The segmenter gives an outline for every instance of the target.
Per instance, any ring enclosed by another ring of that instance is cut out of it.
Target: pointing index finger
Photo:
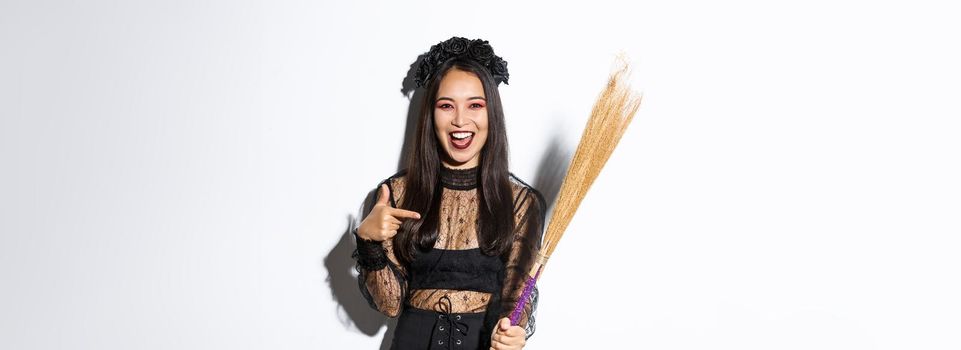
[[[419,213],[407,210],[395,208],[391,208],[390,213],[393,217],[403,218],[420,219],[420,215]]]

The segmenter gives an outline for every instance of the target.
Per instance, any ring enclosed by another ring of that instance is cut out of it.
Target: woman
[[[372,306],[390,317],[399,317],[392,349],[521,349],[533,331],[532,311],[536,300],[530,300],[517,326],[511,326],[508,317],[520,295],[523,281],[539,248],[544,219],[544,199],[537,191],[508,172],[508,150],[503,112],[497,86],[508,78],[505,62],[495,54],[487,41],[455,37],[436,45],[423,57],[415,78],[419,87],[425,88],[423,110],[420,116],[411,153],[407,155],[407,169],[388,178],[379,187],[377,200],[356,230],[359,279],[361,290]]]

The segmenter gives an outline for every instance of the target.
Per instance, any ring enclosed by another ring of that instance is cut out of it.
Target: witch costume
[[[399,316],[391,349],[487,349],[490,345],[490,338],[498,320],[509,315],[520,297],[524,281],[538,251],[543,228],[545,202],[540,193],[511,174],[510,180],[513,197],[513,218],[515,226],[511,248],[499,255],[485,255],[478,243],[479,167],[468,169],[451,169],[441,166],[440,171],[440,208],[438,220],[438,236],[432,249],[416,252],[411,264],[401,264],[394,253],[394,241],[368,241],[357,237],[356,257],[359,274],[358,278],[361,291],[372,307],[389,316]],[[389,205],[396,208],[403,201],[406,178],[403,172],[384,180],[390,191]],[[535,292],[528,301],[519,323],[527,332],[528,338],[534,333]]]

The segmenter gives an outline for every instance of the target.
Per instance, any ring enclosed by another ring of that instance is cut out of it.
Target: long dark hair
[[[480,153],[478,198],[479,198],[477,230],[480,250],[485,254],[491,256],[505,253],[511,245],[514,228],[513,203],[508,164],[508,145],[503,110],[496,82],[489,71],[475,60],[455,58],[440,65],[427,85],[413,144],[407,156],[405,192],[403,202],[398,204],[401,208],[421,213],[422,220],[405,220],[393,241],[398,259],[405,264],[410,264],[417,250],[426,251],[432,249],[438,236],[438,225],[442,189],[438,178],[444,151],[437,139],[434,124],[434,106],[441,80],[450,69],[457,69],[475,74],[481,81],[487,101],[488,131],[487,140]]]

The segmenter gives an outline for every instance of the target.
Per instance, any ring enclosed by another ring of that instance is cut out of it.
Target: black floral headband
[[[507,62],[493,53],[493,49],[486,40],[477,39],[471,40],[461,37],[454,37],[432,46],[427,54],[425,54],[415,74],[415,84],[419,87],[424,87],[436,72],[436,69],[449,59],[458,58],[468,58],[476,61],[486,68],[492,75],[496,84],[502,82],[507,84],[509,75],[507,68]]]

